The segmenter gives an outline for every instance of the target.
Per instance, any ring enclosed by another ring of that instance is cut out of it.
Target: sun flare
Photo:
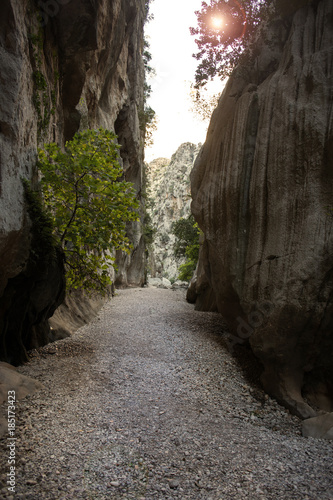
[[[223,26],[224,22],[223,18],[221,17],[212,17],[211,20],[211,24],[214,29],[219,29]]]

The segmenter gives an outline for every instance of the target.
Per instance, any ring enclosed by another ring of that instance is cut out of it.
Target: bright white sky
[[[146,149],[145,158],[147,162],[159,157],[170,157],[184,141],[195,143],[204,142],[208,123],[201,121],[190,111],[191,101],[189,95],[191,82],[194,82],[194,76],[197,62],[192,56],[197,47],[189,30],[190,26],[196,27],[195,10],[200,10],[202,0],[152,0],[150,10],[155,18],[146,25],[145,33],[150,45],[150,51],[153,57],[151,64],[156,69],[156,76],[148,82],[152,87],[152,94],[148,104],[155,110],[158,120],[158,129],[154,135],[154,143],[152,147]]]

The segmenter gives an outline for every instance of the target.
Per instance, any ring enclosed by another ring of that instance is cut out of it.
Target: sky
[[[202,0],[152,0],[150,9],[150,13],[154,15],[154,19],[147,24],[145,30],[145,35],[150,44],[150,51],[152,55],[151,65],[156,70],[156,76],[149,80],[153,92],[147,103],[156,111],[158,121],[158,128],[153,137],[154,143],[152,147],[146,149],[145,158],[147,162],[159,157],[171,158],[178,148],[184,142],[191,142],[196,144],[205,140],[208,123],[200,120],[191,112],[190,84],[194,82],[195,69],[198,63],[192,56],[196,51],[195,37],[190,34],[189,27],[196,27],[196,21],[195,10],[200,10]]]

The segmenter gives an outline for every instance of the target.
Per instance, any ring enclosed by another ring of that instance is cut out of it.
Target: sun
[[[222,17],[212,17],[211,20],[211,24],[214,29],[220,29],[224,25],[224,21]]]

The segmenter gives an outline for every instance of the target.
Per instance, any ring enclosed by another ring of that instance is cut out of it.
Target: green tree
[[[211,117],[213,112],[217,106],[220,95],[220,93],[210,94],[208,93],[207,88],[197,89],[191,83],[190,90],[190,97],[192,101],[192,106],[190,109],[194,115],[198,118],[203,121],[209,121]]]
[[[266,17],[273,0],[210,0],[209,4],[203,1],[201,10],[196,12],[198,26],[190,29],[191,34],[198,37],[195,41],[199,49],[197,53],[193,55],[200,62],[195,73],[195,85],[198,89],[203,86],[210,80],[217,76],[223,79],[228,76],[239,61],[241,56],[253,37],[262,19]]]
[[[196,225],[197,234],[197,238],[195,242],[187,246],[185,252],[186,262],[179,266],[179,274],[178,278],[181,280],[188,281],[192,278],[194,271],[195,271],[199,256],[199,241],[200,231]]]
[[[177,238],[174,245],[174,254],[176,258],[183,257],[186,255],[186,248],[191,245],[197,242],[198,238],[198,230],[193,215],[188,216],[190,217],[185,218],[181,218],[173,223],[171,229],[172,234]]]
[[[155,0],[145,0],[145,22],[149,22],[154,19],[154,17],[150,12],[150,4]]]
[[[63,151],[55,143],[47,144],[39,152],[38,167],[41,173],[41,184],[44,206],[52,218],[55,236],[64,250],[67,284],[68,288],[83,288],[89,290],[96,290],[104,294],[111,283],[109,271],[114,262],[111,251],[119,249],[129,252],[131,246],[126,235],[126,223],[138,219],[138,204],[133,186],[122,179],[123,172],[118,160],[120,147],[116,142],[117,137],[111,132],[100,128],[99,130],[88,130],[76,134],[72,140],[67,142]]]
[[[139,118],[140,128],[144,133],[144,143],[145,147],[150,147],[153,143],[153,135],[157,128],[157,117],[155,112],[147,103],[152,91],[151,87],[148,83],[148,79],[156,74],[155,70],[151,65],[152,56],[150,50],[150,44],[146,37],[143,41],[143,50],[142,55],[144,66],[145,76],[144,85],[143,106],[141,110],[139,110]],[[154,16],[149,12],[151,0],[145,0],[145,24],[153,20]]]
[[[174,253],[177,258],[182,257],[186,257],[186,262],[179,267],[179,279],[189,281],[192,277],[198,260],[199,252],[199,237],[201,233],[199,228],[192,215],[188,216],[190,217],[180,219],[173,223],[171,231],[175,235],[176,239],[174,246]]]
[[[140,128],[144,133],[144,143],[145,147],[150,147],[153,143],[153,134],[157,128],[157,119],[155,111],[149,106],[145,104],[143,109],[138,114],[139,118]]]

